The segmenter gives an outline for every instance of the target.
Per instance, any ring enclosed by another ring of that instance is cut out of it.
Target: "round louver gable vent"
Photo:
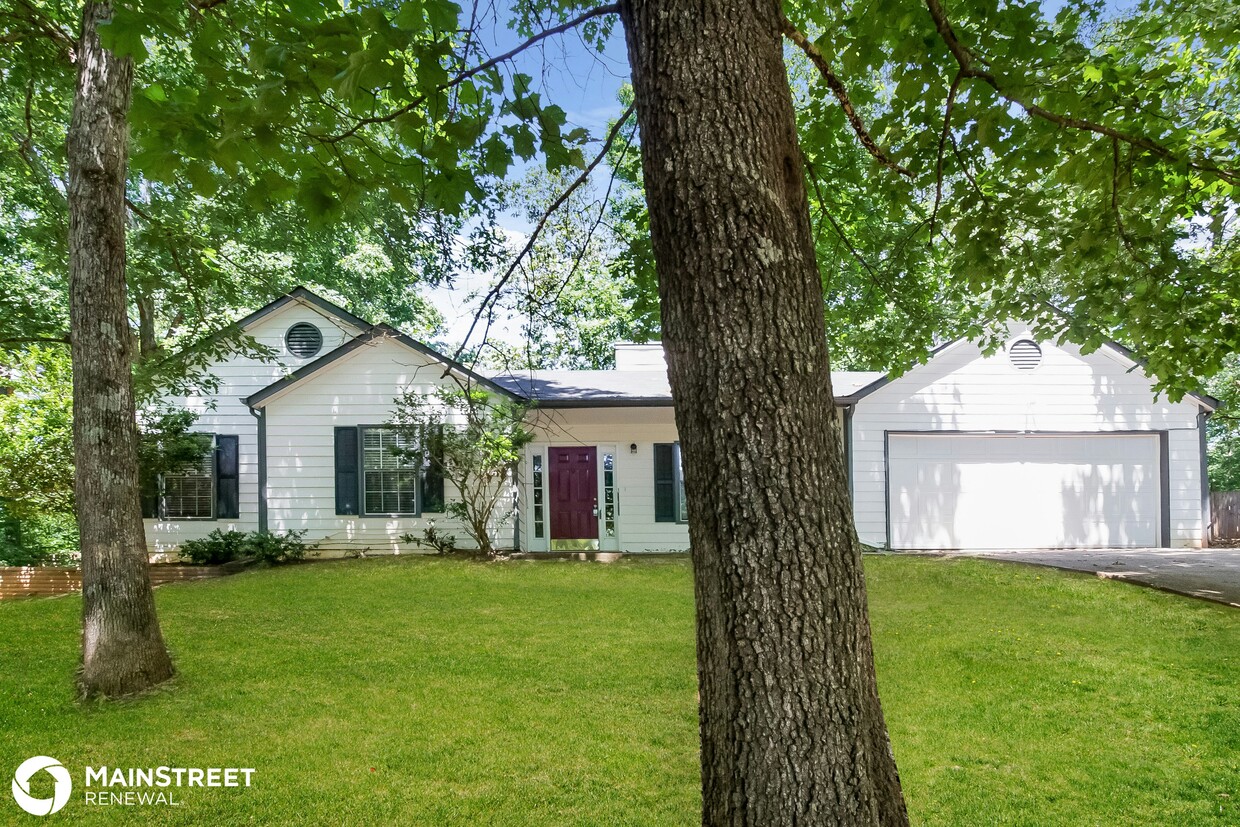
[[[1031,340],[1018,340],[1010,346],[1008,351],[1011,364],[1017,369],[1027,371],[1036,369],[1042,361],[1042,351],[1039,345]]]
[[[322,346],[322,335],[320,330],[312,324],[303,322],[295,324],[288,329],[285,338],[285,343],[289,352],[295,356],[305,358],[313,356],[319,352]]]

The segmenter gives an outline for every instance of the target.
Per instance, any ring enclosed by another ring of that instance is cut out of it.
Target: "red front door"
[[[550,526],[551,540],[597,540],[599,536],[597,506],[597,448],[591,447],[549,448]]]

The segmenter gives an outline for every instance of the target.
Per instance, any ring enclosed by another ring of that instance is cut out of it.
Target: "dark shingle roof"
[[[640,406],[669,406],[673,402],[666,372],[662,370],[645,371],[627,370],[550,370],[500,374],[491,376],[492,381],[514,393],[538,402],[541,406],[550,408]],[[856,393],[884,376],[881,372],[832,371],[831,378],[837,402],[849,404]]]

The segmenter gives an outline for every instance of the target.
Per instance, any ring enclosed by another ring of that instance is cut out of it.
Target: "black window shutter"
[[[236,519],[239,515],[239,438],[235,435],[218,435],[216,439],[216,519]]]
[[[676,490],[674,444],[654,444],[654,484],[655,518],[656,522],[676,522]]]
[[[157,475],[145,469],[140,469],[139,479],[140,483],[140,495],[142,514],[143,518],[154,519],[159,517],[158,509],[159,497],[159,480]]]
[[[429,431],[426,438],[427,459],[423,471],[421,482],[421,512],[426,513],[443,513],[446,507],[443,465],[442,425],[434,425]]]
[[[336,427],[335,432],[335,485],[336,513],[343,515],[359,515],[358,429],[354,427]]]

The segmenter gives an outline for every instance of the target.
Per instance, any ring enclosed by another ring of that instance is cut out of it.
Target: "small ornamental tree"
[[[444,512],[461,521],[465,532],[476,544],[479,551],[494,560],[499,554],[490,530],[508,516],[511,509],[512,470],[534,435],[524,426],[530,408],[515,401],[499,398],[475,387],[451,388],[443,387],[428,393],[410,390],[396,399],[396,411],[390,421],[402,435],[401,444],[408,447],[395,449],[400,454],[419,463],[427,474],[438,475],[455,489],[456,498],[446,500]]]

